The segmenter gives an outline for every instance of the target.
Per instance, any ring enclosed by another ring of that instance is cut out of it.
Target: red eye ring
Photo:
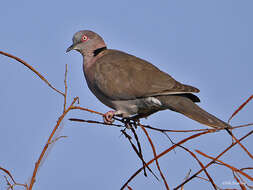
[[[84,42],[88,40],[88,37],[85,35],[83,35],[81,39],[82,42]]]

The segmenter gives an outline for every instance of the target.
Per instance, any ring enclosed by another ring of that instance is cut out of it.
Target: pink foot
[[[115,111],[110,111],[106,112],[103,116],[103,119],[106,124],[112,124],[114,121],[113,116],[115,115]]]

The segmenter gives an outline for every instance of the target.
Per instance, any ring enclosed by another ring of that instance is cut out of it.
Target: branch
[[[65,71],[64,82],[65,89],[64,96],[64,105],[63,108],[64,106],[63,110],[64,108],[63,112],[66,111],[66,106],[67,92],[67,74],[68,68],[66,63],[65,67]]]
[[[153,174],[155,178],[159,181],[158,177],[154,174],[154,172],[150,169],[148,165],[144,160],[142,156],[136,147],[133,143],[130,136],[123,130],[121,130],[121,131],[129,141],[132,147],[136,153],[137,155],[141,160],[143,164],[143,168],[147,167],[149,171]]]
[[[219,160],[216,158],[209,156],[206,154],[198,150],[195,150],[195,151],[203,156],[216,161],[219,162],[225,166],[236,172],[237,172],[244,176],[250,180],[253,181],[253,177],[250,176],[244,172],[224,162],[220,160]]]
[[[6,53],[2,51],[0,51],[0,55],[1,54],[14,59],[21,63],[32,71],[41,79],[52,89],[58,93],[64,96],[64,93],[54,87],[48,82],[46,78],[45,78],[37,71],[30,65],[21,59],[13,55]]]
[[[235,145],[237,144],[237,142],[233,142],[232,144],[223,151],[217,156],[216,157],[215,159],[210,162],[204,167],[206,169],[207,168],[214,163],[216,159],[218,159],[229,150]],[[187,183],[194,178],[200,173],[204,170],[203,168],[201,169],[189,178],[182,183],[173,189],[175,190],[179,189],[182,186]],[[252,134],[253,132],[253,130],[251,131],[241,138],[238,140],[241,141],[243,140]]]
[[[153,151],[154,157],[155,158],[157,157],[156,151],[153,143],[146,129],[139,123],[139,125],[144,132],[148,139]],[[165,178],[160,168],[159,164],[158,159],[155,159],[156,163],[157,169],[158,169],[163,180],[165,185],[166,189],[169,190],[169,187]]]
[[[206,175],[211,183],[214,189],[217,190],[216,186],[217,188],[217,186],[214,182],[213,180],[205,168],[203,164],[197,157],[194,153],[185,147],[181,145],[177,145],[187,151],[189,153],[190,153],[192,157],[196,159],[199,164],[204,171]]]
[[[158,155],[156,156],[158,157],[154,158],[148,162],[147,161],[147,165],[149,165],[155,161],[157,159],[158,159],[166,154],[177,147],[177,146],[182,144],[192,139],[203,135],[214,131],[216,130],[210,129],[211,130],[199,133],[192,135],[189,137],[182,140],[176,144],[171,146],[171,147],[167,149]],[[142,171],[143,167],[139,168],[127,181],[120,189],[123,190],[128,184],[130,182]]]
[[[59,126],[65,116],[71,109],[74,104],[78,99],[78,97],[74,98],[74,99],[71,104],[63,113],[59,118],[56,125],[55,126],[52,132],[47,141],[47,142],[42,151],[37,162],[36,162],[32,177],[30,181],[29,187],[28,190],[32,190],[32,188],[34,184],[38,169],[42,160],[42,159],[44,156],[48,148],[52,141],[53,137]]]
[[[240,105],[238,109],[232,114],[228,121],[228,124],[234,116],[248,103],[253,97],[253,95],[251,95],[244,103]]]

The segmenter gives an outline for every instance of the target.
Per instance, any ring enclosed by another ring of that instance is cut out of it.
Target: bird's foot
[[[120,121],[124,123],[127,129],[129,129],[133,127],[137,128],[137,126],[138,126],[140,121],[139,118],[135,117],[127,117],[129,118],[124,118]]]
[[[115,111],[110,111],[106,112],[103,116],[103,119],[106,124],[111,124],[116,120],[113,118],[115,114]]]

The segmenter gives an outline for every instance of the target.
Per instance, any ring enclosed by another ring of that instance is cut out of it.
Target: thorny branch
[[[214,157],[209,156],[199,151],[196,151],[200,154],[213,160],[205,166],[203,164],[191,150],[182,146],[186,142],[192,140],[201,136],[209,133],[216,132],[216,129],[205,129],[183,130],[172,130],[155,128],[148,125],[143,125],[138,122],[138,126],[140,126],[144,132],[150,144],[153,151],[154,156],[155,157],[148,162],[145,162],[142,154],[141,145],[138,137],[133,126],[137,126],[135,122],[130,120],[128,121],[115,117],[115,120],[122,124],[110,124],[110,126],[121,127],[125,128],[126,126],[130,127],[133,134],[137,143],[137,148],[133,143],[130,136],[123,130],[123,134],[127,137],[136,153],[143,162],[143,166],[134,173],[121,188],[122,190],[126,187],[129,189],[133,189],[128,185],[143,169],[148,168],[151,173],[156,177],[152,170],[148,166],[155,161],[157,167],[164,182],[166,189],[170,189],[158,163],[158,159],[177,147],[180,147],[187,151],[192,156],[195,158],[201,167],[201,169],[189,178],[190,173],[184,181],[174,189],[183,188],[183,185],[187,183],[197,176],[203,171],[204,171],[209,179],[204,179],[212,184],[214,189],[219,189],[210,176],[206,170],[210,165],[217,162],[231,169],[233,172],[235,180],[240,184],[241,189],[246,189],[243,184],[246,184],[247,187],[252,187],[243,182],[243,178],[239,175],[242,175],[248,179],[252,181],[253,178],[243,171],[247,169],[252,169],[252,167],[247,167],[239,169],[224,162],[218,159],[235,145],[239,144],[246,153],[252,158],[253,158],[251,154],[240,142],[249,136],[253,133],[253,131],[251,131],[242,137],[238,140],[233,136],[232,136],[235,141],[228,147],[218,155]],[[17,183],[9,171],[1,167],[0,166],[0,170],[4,172],[8,176],[4,176],[6,180],[9,189],[14,189],[14,185],[15,186],[19,185],[24,187],[28,190],[32,190],[37,174],[43,158],[44,158],[50,144],[55,143],[59,139],[67,136],[62,136],[56,137],[55,134],[61,123],[66,116],[69,111],[76,110],[87,111],[104,117],[104,114],[96,111],[75,105],[77,101],[79,104],[79,97],[74,98],[71,104],[67,108],[67,66],[66,64],[64,79],[64,84],[65,88],[64,93],[57,89],[49,83],[47,79],[43,77],[40,73],[31,66],[21,59],[17,57],[7,53],[0,51],[0,54],[7,56],[16,60],[21,63],[37,75],[41,79],[52,89],[64,97],[63,109],[63,113],[59,118],[48,139],[35,165],[32,177],[29,184],[30,185]],[[145,128],[163,133],[174,132],[174,133],[199,132],[188,137],[184,139],[173,145],[164,151],[157,155],[154,145],[146,129]],[[253,95],[251,95],[231,116],[228,121],[229,123],[231,119],[253,99]],[[70,120],[74,121],[90,123],[102,125],[109,125],[105,123],[97,121],[71,118]],[[230,130],[239,129],[243,127],[248,127],[253,125],[253,123],[232,127]],[[239,178],[235,176],[238,174]]]

